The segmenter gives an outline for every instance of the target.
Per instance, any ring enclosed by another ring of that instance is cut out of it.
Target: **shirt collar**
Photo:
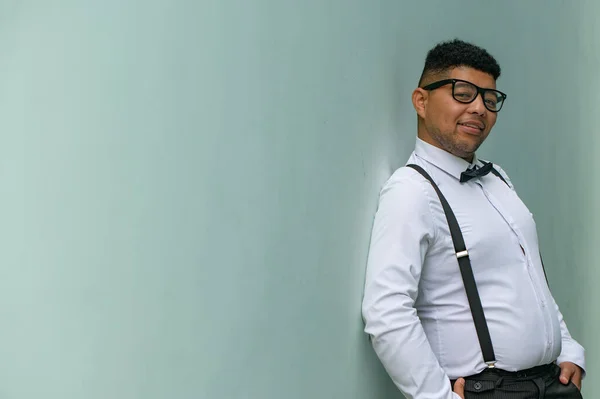
[[[462,172],[469,168],[476,166],[480,166],[476,154],[474,155],[473,162],[471,163],[444,150],[427,143],[419,138],[417,138],[415,149],[415,154],[419,157],[430,163],[443,171],[459,180]]]

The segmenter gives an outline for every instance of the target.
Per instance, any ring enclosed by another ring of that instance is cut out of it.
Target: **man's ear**
[[[416,88],[412,94],[412,99],[413,105],[419,117],[423,119],[425,118],[426,111],[429,92],[421,88]]]

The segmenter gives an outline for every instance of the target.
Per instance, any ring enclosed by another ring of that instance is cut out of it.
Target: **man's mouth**
[[[479,122],[459,122],[458,124],[465,127],[482,131],[485,129],[485,125],[483,123]]]

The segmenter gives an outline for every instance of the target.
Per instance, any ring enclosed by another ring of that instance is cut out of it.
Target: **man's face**
[[[425,92],[426,99],[419,115],[423,120],[423,125],[419,132],[419,137],[430,144],[443,149],[457,156],[471,161],[474,153],[488,136],[496,121],[497,113],[489,111],[484,105],[482,97],[478,95],[474,101],[468,104],[461,103],[452,97],[452,83],[433,90]],[[472,83],[482,88],[496,89],[495,80],[491,75],[468,67],[458,67],[451,70],[448,78],[461,79]]]

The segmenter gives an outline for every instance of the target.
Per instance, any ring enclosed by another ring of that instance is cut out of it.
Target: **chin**
[[[454,150],[449,152],[453,153],[452,154],[461,158],[472,158],[475,153],[478,149],[480,145],[473,145],[463,146],[459,145],[452,149]]]

